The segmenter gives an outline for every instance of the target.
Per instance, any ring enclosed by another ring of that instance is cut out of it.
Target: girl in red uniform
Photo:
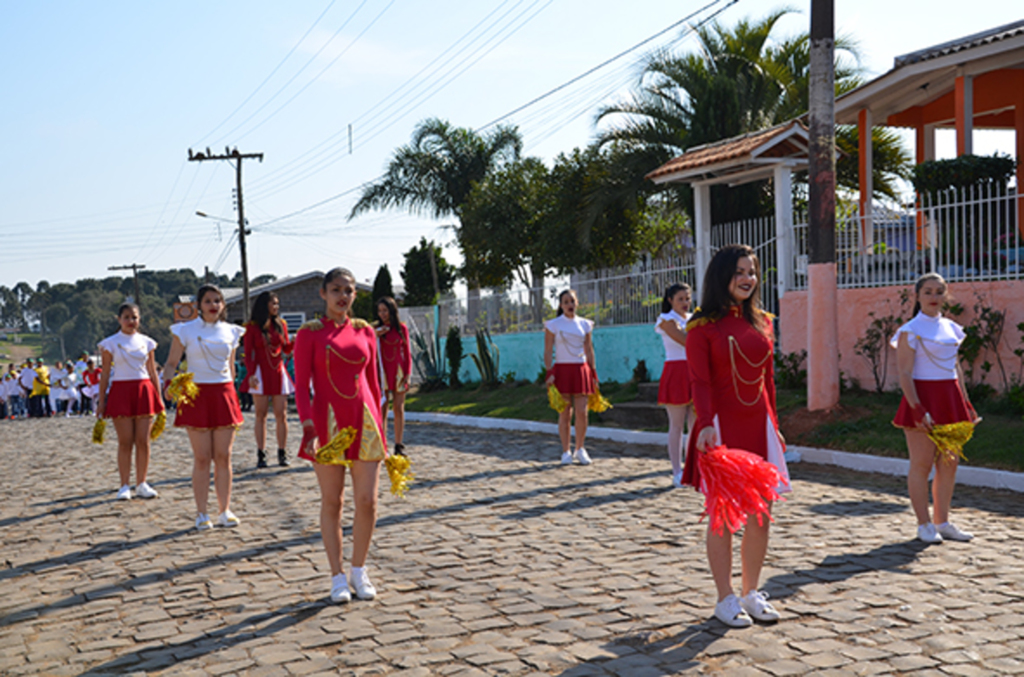
[[[378,337],[380,352],[380,359],[384,374],[384,387],[394,412],[394,420],[395,454],[404,455],[403,435],[404,431],[404,400],[409,388],[412,363],[409,334],[407,326],[399,320],[398,308],[394,299],[390,297],[383,297],[377,301],[378,322],[375,329]],[[387,404],[385,404],[383,415],[386,420]]]
[[[252,307],[251,321],[246,324],[243,342],[245,365],[245,370],[248,375],[248,392],[254,397],[256,414],[255,433],[257,448],[257,468],[266,468],[266,425],[269,407],[272,401],[276,425],[278,466],[288,466],[286,449],[287,437],[287,397],[296,390],[284,366],[284,357],[291,354],[293,347],[289,337],[287,324],[279,316],[280,303],[274,292],[264,291],[256,299]]]
[[[686,341],[687,359],[697,420],[689,440],[682,483],[700,488],[700,454],[720,445],[752,452],[777,466],[785,484],[778,491],[789,491],[789,480],[784,458],[784,441],[778,429],[775,401],[772,317],[760,309],[760,267],[754,250],[745,245],[729,245],[716,252],[705,273],[700,308],[688,324]],[[769,521],[750,516],[745,526],[741,551],[742,571],[742,597],[737,599],[732,587],[732,535],[728,529],[718,536],[709,529],[707,535],[707,554],[718,595],[715,616],[728,625],[739,628],[751,625],[751,616],[762,621],[777,621],[780,615],[766,600],[767,594],[756,590],[768,545]]]
[[[98,343],[102,366],[99,381],[96,407],[97,417],[112,418],[118,439],[118,468],[121,486],[116,499],[127,500],[132,497],[129,483],[131,470],[132,448],[136,449],[136,496],[147,499],[157,497],[157,492],[146,482],[150,455],[150,432],[155,415],[164,410],[154,356],[156,341],[138,332],[140,316],[138,307],[133,303],[124,303],[118,309],[120,331]]]
[[[690,318],[691,288],[685,284],[673,284],[666,290],[662,304],[662,312],[654,329],[663,340],[666,357],[659,384],[658,404],[666,407],[669,419],[668,450],[673,473],[672,478],[674,488],[682,486],[682,443],[684,428],[691,424],[692,400],[689,375],[686,357],[686,324]]]
[[[198,513],[195,524],[198,530],[209,530],[215,525],[207,512],[208,508],[210,468],[213,463],[214,482],[219,510],[218,524],[223,527],[237,527],[240,521],[230,509],[232,477],[231,453],[236,431],[243,421],[234,385],[235,351],[245,329],[225,321],[226,309],[222,293],[217,286],[205,285],[197,290],[196,299],[199,315],[196,319],[171,325],[172,344],[163,375],[165,384],[170,385],[183,354],[187,354],[188,367],[199,393],[190,403],[178,402],[174,425],[187,429],[194,456],[192,487]]]
[[[562,450],[561,463],[568,466],[574,460],[583,465],[589,465],[592,461],[585,447],[588,411],[587,406],[588,396],[597,389],[597,377],[592,339],[593,321],[576,316],[577,299],[574,290],[564,290],[559,296],[559,307],[555,318],[545,322],[544,362],[547,373],[546,386],[555,385],[560,394],[568,400],[571,405],[559,413],[559,431]],[[574,409],[575,417],[576,451],[570,452],[570,428]],[[552,367],[552,351],[555,361]]]
[[[958,350],[965,337],[962,326],[942,316],[942,305],[948,300],[946,281],[937,273],[929,273],[918,279],[915,289],[914,317],[898,330],[891,343],[897,350],[898,370],[903,397],[893,423],[904,430],[909,454],[908,491],[918,524],[917,538],[930,544],[945,540],[968,541],[974,537],[948,521],[959,461],[957,454],[937,454],[936,445],[928,435],[933,426],[964,422],[975,423],[979,420],[966,394],[958,359]],[[928,494],[928,477],[933,466],[935,471],[932,488],[934,522],[929,515]]]
[[[99,390],[99,382],[101,370],[95,366],[95,362],[93,358],[86,359],[86,368],[82,374],[82,414],[87,413],[92,414],[94,409],[93,403],[97,398]]]
[[[352,558],[351,583],[359,599],[372,599],[377,593],[366,572],[365,564],[376,520],[380,462],[387,456],[377,363],[377,336],[366,321],[350,318],[350,311],[356,295],[356,282],[352,273],[342,268],[334,268],[325,275],[320,293],[326,304],[325,319],[308,322],[297,332],[295,342],[296,403],[303,428],[303,438],[298,455],[313,462],[321,493],[320,528],[332,576],[330,597],[335,603],[351,601],[350,584],[342,569],[342,536],[341,521],[346,467],[350,468],[355,509],[352,531]]]

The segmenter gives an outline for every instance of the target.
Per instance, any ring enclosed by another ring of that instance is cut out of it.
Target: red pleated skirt
[[[234,385],[229,382],[213,384],[196,384],[200,393],[191,404],[178,406],[174,424],[177,427],[186,427],[205,430],[227,427],[238,427],[244,422]]]
[[[673,360],[665,362],[659,383],[658,404],[663,405],[679,406],[691,404],[692,398],[687,360]]]
[[[553,368],[555,379],[555,386],[563,396],[574,395],[588,395],[594,392],[594,373],[589,364],[585,363],[556,363]]]
[[[112,381],[107,394],[104,412],[104,418],[134,417],[145,417],[154,416],[165,409],[159,392],[150,379],[139,380],[119,381]]]
[[[978,420],[977,414],[965,399],[956,379],[938,381],[918,380],[914,379],[915,389],[923,407],[930,415],[935,424],[947,424],[965,421],[974,422]],[[912,429],[916,428],[911,409],[905,397],[903,397],[892,423],[898,427]]]

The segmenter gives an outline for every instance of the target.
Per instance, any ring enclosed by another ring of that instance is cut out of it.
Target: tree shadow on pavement
[[[909,503],[899,503],[890,501],[868,500],[858,501],[836,501],[825,503],[817,503],[806,508],[811,512],[826,515],[854,517],[862,516],[895,514],[905,512],[910,509]]]
[[[910,574],[905,567],[917,559],[921,552],[929,546],[925,543],[915,539],[910,541],[886,544],[861,553],[845,553],[837,555],[828,555],[812,568],[798,570],[773,576],[765,581],[763,587],[773,599],[787,598],[795,594],[805,585],[817,583],[833,583],[846,580],[860,574],[881,571]]]
[[[100,558],[110,554],[119,553],[176,539],[196,530],[191,528],[186,528],[133,541],[119,540],[109,540],[94,544],[83,550],[58,556],[17,565],[7,569],[0,570],[0,580],[15,578],[28,573],[37,574],[43,573],[47,570]]]
[[[272,636],[282,631],[312,618],[329,606],[326,599],[314,602],[307,602],[253,615],[225,627],[198,633],[180,641],[170,642],[158,648],[146,648],[139,651],[124,654],[81,673],[82,677],[114,674],[157,671],[174,665],[184,660],[192,660],[254,639]]]
[[[322,537],[317,534],[256,545],[246,549],[223,553],[175,568],[126,578],[117,582],[92,588],[48,604],[40,604],[20,610],[13,610],[0,618],[0,627],[27,620],[104,598],[123,594],[128,588],[137,589],[147,585],[168,581],[185,574],[237,561],[241,561],[294,547],[318,543]],[[144,545],[179,536],[185,533],[196,533],[194,529],[186,529],[135,542]],[[62,557],[80,557],[98,547],[94,546],[81,553],[70,554]],[[122,542],[114,549],[119,552],[126,547],[140,547]],[[23,572],[29,567],[17,567]],[[108,542],[104,547],[110,547]]]

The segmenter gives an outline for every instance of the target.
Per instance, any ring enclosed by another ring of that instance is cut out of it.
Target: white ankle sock
[[[354,579],[355,578],[361,575],[365,572],[365,567],[356,567],[352,566],[351,572]]]
[[[336,575],[332,576],[332,587],[338,587],[347,583],[346,575],[343,572]]]

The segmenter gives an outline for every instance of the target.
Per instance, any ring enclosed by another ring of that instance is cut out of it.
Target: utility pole
[[[205,153],[201,152],[195,153],[189,148],[188,155],[189,161],[223,160],[235,161],[236,175],[236,186],[238,205],[238,226],[241,267],[241,272],[243,280],[243,313],[244,321],[248,322],[250,313],[249,292],[249,280],[245,237],[248,234],[245,221],[242,191],[242,159],[258,159],[261,163],[263,159],[263,153],[253,153],[241,154],[236,147],[232,150],[226,147],[224,155],[213,155],[207,146]]]
[[[809,184],[808,271],[808,409],[812,411],[830,409],[839,403],[839,384],[837,302],[837,286],[835,254],[835,147],[834,98],[834,0],[811,0],[810,36],[809,127]]]
[[[108,269],[112,271],[119,270],[132,270],[134,278],[134,287],[135,295],[133,301],[135,304],[140,305],[141,301],[140,289],[138,275],[138,270],[147,268],[144,264],[139,264],[133,263],[129,265],[117,266],[109,266]]]

